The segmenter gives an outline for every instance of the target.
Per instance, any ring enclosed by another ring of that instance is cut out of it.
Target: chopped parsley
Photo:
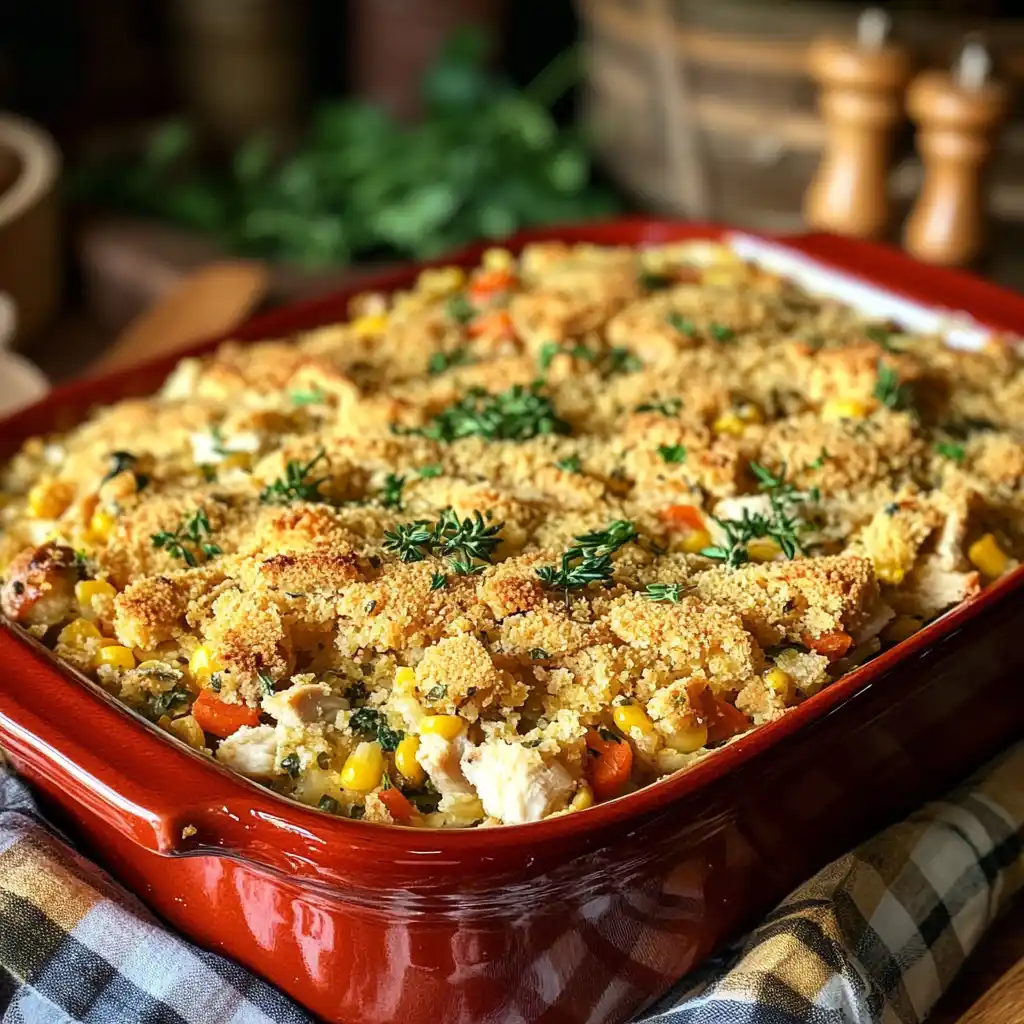
[[[653,601],[660,602],[679,603],[682,592],[682,584],[676,583],[670,584],[648,584],[645,589],[644,596]]]
[[[176,685],[158,694],[151,699],[150,704],[153,719],[157,719],[173,710],[188,706],[193,698],[192,693],[186,688]]]
[[[641,288],[647,291],[655,291],[664,290],[672,286],[674,280],[668,275],[647,271],[643,271],[638,276],[638,283]]]
[[[683,403],[681,399],[674,397],[665,400],[646,402],[636,406],[635,412],[656,412],[669,418],[677,416],[682,408]]]
[[[318,387],[315,386],[309,390],[292,392],[289,397],[294,405],[299,406],[304,406],[324,403],[326,399],[325,393]]]
[[[465,437],[478,436],[490,440],[526,441],[541,435],[570,433],[570,425],[559,417],[550,398],[540,393],[541,382],[536,382],[528,388],[518,384],[499,394],[492,394],[480,388],[471,388],[464,397],[436,414],[426,427],[401,430],[393,427],[396,432],[416,434],[432,440],[449,443]]]
[[[349,817],[354,820],[360,820],[364,818],[365,814],[365,807],[362,805],[354,805],[350,808]]]
[[[314,478],[313,469],[322,461],[329,464],[325,450],[320,448],[314,458],[304,464],[297,460],[288,460],[285,469],[285,476],[274,481],[263,489],[260,494],[260,501],[266,504],[286,504],[296,500],[316,502],[324,500],[319,490],[320,486],[330,479],[330,474]]]
[[[430,689],[425,695],[425,699],[429,702],[436,703],[445,699],[447,695],[447,686],[443,684],[437,684]]]
[[[549,653],[540,647],[531,649],[529,653],[532,660],[543,660],[549,658]]]
[[[615,346],[609,349],[605,370],[607,376],[632,373],[641,371],[644,365],[642,360],[635,354],[627,348],[619,346]]]
[[[963,445],[952,442],[940,441],[935,444],[935,449],[938,454],[958,464],[962,463],[966,456],[966,450]]]
[[[391,729],[382,713],[375,709],[363,707],[355,711],[350,717],[349,724],[352,732],[363,739],[370,741],[376,740],[385,752],[393,752],[404,737],[404,731]]]
[[[549,341],[542,344],[538,356],[538,364],[539,368],[542,372],[546,372],[549,368],[552,361],[562,350],[561,346],[557,342]]]
[[[818,470],[822,468],[826,460],[830,459],[830,456],[826,449],[823,447],[816,459],[807,464],[807,470]]]
[[[223,553],[221,548],[207,539],[212,532],[206,512],[202,508],[184,517],[180,526],[174,531],[161,531],[150,536],[154,548],[166,550],[171,557],[183,560],[187,566],[194,567],[198,565],[200,557],[207,558]]]
[[[260,685],[261,693],[265,696],[271,696],[275,691],[275,683],[273,677],[262,669],[258,669],[257,675]]]
[[[464,293],[459,292],[451,295],[446,301],[445,307],[448,316],[460,324],[467,324],[475,315],[475,310],[467,298]]]
[[[563,471],[573,473],[581,473],[581,463],[579,455],[572,455],[561,459],[556,462],[556,466]]]
[[[899,376],[895,370],[880,361],[877,367],[877,377],[872,394],[880,403],[893,410],[909,410],[912,405],[912,392],[909,385],[901,382]]]
[[[402,507],[402,491],[407,477],[389,473],[385,478],[380,497],[381,504],[386,508],[392,508],[400,511]]]
[[[441,466],[437,464],[430,464],[418,468],[417,472],[420,477],[425,479],[438,477],[442,475],[443,470]]]
[[[685,461],[687,457],[687,450],[685,446],[681,445],[662,445],[657,448],[658,453],[666,463],[675,464],[681,463]]]
[[[300,759],[297,753],[292,753],[281,759],[281,768],[285,770],[290,777],[297,778],[301,771],[301,766]]]
[[[715,323],[709,324],[709,333],[714,340],[719,343],[726,343],[735,340],[735,331],[726,325]]]
[[[893,344],[892,339],[893,331],[880,325],[871,325],[866,328],[865,333],[866,337],[880,345],[886,351],[891,353],[901,351],[898,347]]]
[[[697,332],[697,326],[692,320],[684,316],[677,311],[673,311],[668,314],[665,321],[672,327],[681,333],[691,338],[695,336]]]
[[[568,351],[572,357],[581,359],[587,362],[594,363],[597,358],[597,354],[581,343],[577,343]]]
[[[322,811],[333,814],[337,813],[340,805],[336,799],[326,794],[320,797],[318,804],[318,808]]]
[[[454,367],[469,365],[474,361],[466,348],[458,348],[450,352],[434,352],[429,358],[427,367],[429,375],[438,375]]]

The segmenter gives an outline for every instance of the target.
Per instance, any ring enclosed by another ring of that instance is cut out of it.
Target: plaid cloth
[[[923,1020],[991,924],[1024,883],[1024,742],[1010,749],[942,801],[933,803],[836,861],[790,895],[742,942],[682,981],[637,1020],[652,1024],[912,1024]],[[163,929],[137,900],[77,853],[39,815],[26,787],[0,768],[0,1008],[4,1024],[216,1022],[305,1024],[311,1019],[268,984],[221,957],[205,952]]]

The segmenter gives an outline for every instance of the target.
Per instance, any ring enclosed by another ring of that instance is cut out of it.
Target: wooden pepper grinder
[[[821,89],[819,104],[827,132],[826,148],[815,177],[805,195],[804,208],[805,221],[814,228],[862,238],[876,238],[885,234],[891,214],[886,185],[894,130],[903,115],[902,94],[910,74],[910,57],[906,49],[891,41],[889,16],[877,9],[867,9],[858,20],[856,40],[843,42],[823,38],[811,45],[808,55],[810,73]]]
[[[981,42],[970,38],[964,45],[951,72],[927,71],[913,81],[908,92],[908,111],[917,125],[916,146],[924,168],[923,186],[904,228],[904,247],[917,258],[930,263],[949,265],[968,265],[980,255],[984,244],[985,220],[983,170],[992,149],[992,139],[1008,110],[1008,92],[1005,85],[992,79],[989,53]]]

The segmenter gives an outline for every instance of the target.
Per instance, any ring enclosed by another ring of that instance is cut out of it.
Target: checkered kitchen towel
[[[742,943],[686,979],[640,1018],[647,1024],[913,1024],[924,1018],[998,914],[1024,884],[1024,741],[1002,755],[948,797],[925,808],[833,863],[795,891]],[[309,1022],[309,1018],[273,988],[232,963],[197,948],[163,929],[135,899],[73,850],[39,816],[26,787],[0,768],[0,1020],[19,1024],[211,1022]]]

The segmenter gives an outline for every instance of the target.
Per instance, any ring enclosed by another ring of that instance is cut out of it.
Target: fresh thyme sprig
[[[223,549],[206,539],[213,533],[206,513],[202,508],[184,517],[180,526],[174,531],[162,531],[150,536],[154,548],[166,550],[171,557],[182,559],[188,567],[198,566],[200,555],[206,558],[221,554]]]
[[[379,500],[385,508],[392,508],[400,511],[402,507],[402,491],[406,481],[406,476],[389,473],[385,478]]]
[[[436,522],[421,520],[399,525],[395,530],[384,532],[384,549],[396,554],[405,562],[421,561],[429,555],[451,558],[450,567],[457,575],[472,575],[481,572],[486,567],[476,563],[490,563],[494,551],[501,542],[500,534],[504,522],[488,525],[479,511],[474,511],[473,515],[461,519],[452,508],[443,510]]]
[[[625,520],[615,520],[605,530],[589,532],[575,537],[575,543],[562,555],[560,567],[544,566],[536,570],[538,578],[548,587],[562,591],[567,605],[572,591],[581,589],[594,582],[609,582],[612,578],[612,555],[625,544],[636,539],[638,535],[633,522]]]
[[[670,584],[648,584],[645,589],[644,596],[653,601],[660,602],[679,603],[682,592],[682,584],[676,583]]]
[[[604,372],[606,376],[632,373],[641,371],[644,365],[642,359],[626,347],[616,346],[609,349]]]
[[[330,479],[330,474],[312,479],[312,472],[315,466],[322,461],[329,464],[324,448],[320,448],[314,458],[304,464],[297,460],[287,460],[284,477],[274,481],[263,489],[260,494],[260,501],[267,504],[285,504],[298,500],[314,502],[323,500],[319,491],[320,485]]]
[[[464,348],[458,348],[450,352],[435,352],[429,357],[427,369],[430,375],[438,375],[454,367],[469,365],[474,361],[468,351]]]
[[[465,437],[479,436],[489,440],[525,441],[541,435],[570,433],[570,425],[559,417],[550,398],[540,393],[540,383],[536,382],[528,388],[518,384],[499,394],[491,394],[479,388],[471,388],[463,398],[436,414],[427,427],[404,430],[394,427],[395,432],[415,434],[434,440],[449,443]]]
[[[418,520],[412,522],[400,524],[392,531],[385,531],[383,545],[385,550],[398,555],[401,561],[411,563],[424,560],[431,551],[434,537],[429,520]]]
[[[563,471],[577,474],[581,472],[581,461],[579,455],[571,455],[556,461],[555,466]]]
[[[667,417],[676,417],[684,404],[680,398],[670,398],[668,399],[651,401],[639,404],[635,408],[635,412],[656,412]]]
[[[880,403],[894,410],[909,410],[912,406],[913,391],[908,384],[901,382],[899,375],[893,368],[879,361],[877,368],[877,378],[873,391],[873,395]]]

